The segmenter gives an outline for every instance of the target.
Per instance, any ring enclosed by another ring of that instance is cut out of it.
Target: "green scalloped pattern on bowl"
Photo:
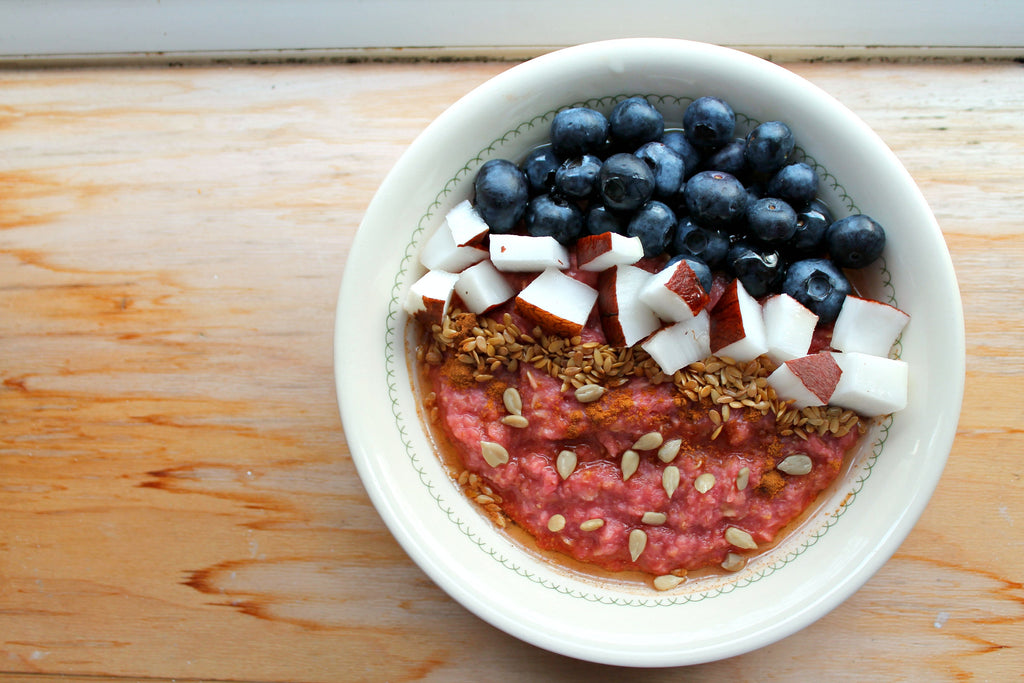
[[[834,527],[865,485],[877,460],[882,454],[894,417],[888,416],[879,424],[870,452],[854,473],[852,483],[842,504],[833,510],[821,513],[799,543],[774,558],[769,550],[769,561],[758,563],[755,570],[740,573],[705,590],[699,588],[688,593],[666,593],[648,598],[601,595],[538,574],[505,555],[472,529],[474,524],[491,523],[482,517],[465,520],[449,501],[448,495],[461,495],[448,480],[438,485],[422,465],[421,457],[408,437],[409,419],[400,408],[396,363],[406,361],[405,334],[399,326],[403,295],[410,283],[408,277],[426,230],[435,225],[438,213],[446,204],[446,199],[472,177],[475,170],[487,160],[499,156],[505,146],[539,125],[548,125],[557,112],[567,107],[585,106],[601,110],[611,108],[615,103],[633,95],[620,94],[598,97],[566,105],[534,117],[505,132],[482,148],[453,173],[424,211],[404,250],[400,266],[395,275],[386,317],[385,360],[388,396],[391,402],[393,419],[409,464],[444,516],[482,552],[504,568],[528,581],[561,594],[590,602],[622,606],[648,607],[669,606],[698,602],[741,589],[777,572],[794,562]],[[859,213],[858,206],[836,177],[798,145],[793,158],[807,162],[841,203],[847,213]],[[897,306],[892,279],[884,260],[878,262],[879,283],[887,303]],[[668,104],[681,109],[694,98],[652,94],[641,95],[657,106]],[[761,122],[737,111],[737,130],[749,130]],[[901,346],[898,339],[891,355],[900,358]]]

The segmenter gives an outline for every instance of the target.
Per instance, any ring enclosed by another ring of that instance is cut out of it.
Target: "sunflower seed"
[[[667,520],[667,514],[660,512],[649,512],[651,511],[643,513],[642,520],[643,524],[656,525],[664,524]]]
[[[511,415],[521,415],[523,404],[521,396],[518,390],[514,387],[507,387],[503,393],[503,402],[506,409]]]
[[[604,524],[604,520],[600,518],[592,518],[594,519],[589,519],[581,523],[579,528],[583,531],[594,531],[601,528]]]
[[[728,553],[725,560],[720,566],[727,571],[734,572],[743,569],[746,564],[746,559],[741,555],[734,553]]]
[[[622,455],[621,462],[623,481],[628,480],[637,470],[639,463],[639,456],[635,451],[630,449],[625,451]]]
[[[811,472],[813,467],[813,463],[809,456],[802,454],[795,454],[787,457],[777,465],[777,469],[787,474],[794,475],[805,475]]]
[[[739,548],[748,549],[757,549],[757,544],[749,533],[736,527],[728,527],[725,532],[725,540],[732,545]]]
[[[738,491],[744,491],[748,484],[750,472],[749,467],[743,467],[738,473],[736,479],[736,487]]]
[[[572,450],[563,450],[558,455],[556,459],[556,469],[563,480],[568,478],[575,470],[577,463],[577,456]]]
[[[605,392],[604,387],[596,384],[587,384],[575,390],[575,398],[581,403],[590,403],[599,400]]]
[[[566,524],[566,520],[564,516],[560,514],[554,514],[548,519],[547,527],[550,531],[556,533],[563,530]]]
[[[671,466],[666,467],[663,473],[662,480],[663,488],[670,499],[678,487],[680,482],[680,473],[678,467],[670,465]]]
[[[529,421],[521,415],[515,414],[510,414],[502,417],[500,421],[504,424],[511,427],[521,429],[529,426]]]
[[[647,543],[647,535],[643,530],[635,529],[629,533],[628,540],[628,546],[632,561],[636,561],[643,552]]]
[[[663,437],[657,432],[650,432],[640,437],[633,445],[633,449],[638,450],[649,450],[660,447],[663,442]]]
[[[681,447],[682,441],[681,439],[671,439],[671,440],[664,442],[658,451],[658,458],[663,462],[668,463],[675,459]]]
[[[671,590],[682,584],[685,579],[682,577],[670,574],[654,577],[653,584],[656,590],[663,591]]]
[[[504,447],[497,443],[488,441],[481,441],[481,454],[489,466],[494,467],[507,463],[509,459],[508,451]]]
[[[714,474],[710,473],[703,473],[696,478],[694,482],[694,486],[697,491],[702,494],[708,491],[714,486],[716,479]]]

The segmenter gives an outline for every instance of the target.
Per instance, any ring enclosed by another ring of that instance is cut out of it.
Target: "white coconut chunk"
[[[808,352],[819,317],[787,293],[769,296],[762,305],[766,333],[768,357],[777,364],[789,360],[805,356]]]
[[[477,210],[473,206],[469,200],[463,200],[449,211],[445,218],[445,223],[453,238],[454,243],[460,247],[470,245],[479,244],[489,231],[489,227]]]
[[[588,235],[578,239],[576,245],[577,265],[580,269],[595,272],[599,272],[616,265],[633,265],[643,257],[643,246],[639,237],[629,237],[611,232],[607,232],[599,235]]]
[[[865,417],[889,414],[903,409],[907,405],[909,367],[906,361],[857,352],[832,352],[832,356],[841,370],[842,374],[830,399],[830,404],[852,410]]]
[[[910,316],[899,309],[884,303],[849,295],[845,299],[833,329],[831,345],[835,349],[846,352],[856,352],[887,357],[896,339],[909,322]]]
[[[484,260],[488,255],[487,250],[477,246],[458,246],[446,221],[431,236],[424,245],[420,253],[420,261],[427,269],[457,273],[469,266]]]
[[[788,360],[782,364],[768,376],[768,382],[781,400],[793,400],[793,407],[798,409],[813,406],[828,405],[843,372],[830,353],[819,353]]]
[[[565,336],[572,336],[580,333],[587,321],[598,297],[598,291],[554,268],[547,268],[516,296],[516,308],[519,313],[529,318],[548,331]]]
[[[679,322],[691,319],[705,307],[710,298],[701,285],[699,278],[692,268],[684,259],[655,273],[640,293],[640,299],[651,308],[660,319],[670,322]]]
[[[432,320],[438,321],[447,313],[455,286],[459,278],[458,274],[437,270],[427,272],[415,282],[411,286],[405,302],[405,310],[411,315],[424,316]]]
[[[602,328],[609,343],[618,346],[631,346],[655,331],[660,327],[660,321],[651,309],[640,300],[640,292],[651,277],[649,272],[632,265],[618,265],[601,272],[598,282],[598,304],[601,315]]]
[[[464,270],[458,277],[455,289],[470,312],[477,314],[483,313],[504,303],[514,296],[515,292],[502,275],[489,260],[484,260]]]
[[[710,343],[710,321],[707,311],[700,311],[697,315],[686,321],[679,322],[660,330],[639,345],[655,360],[665,375],[670,375],[692,363],[705,359],[711,354]]]
[[[548,268],[567,269],[570,262],[568,250],[551,236],[533,236],[504,234],[506,235],[490,235],[490,258],[497,270],[505,272],[539,272]]]
[[[761,306],[745,289],[739,280],[733,280],[726,288],[710,314],[711,348],[714,354],[728,357],[740,362],[747,362],[767,352],[768,348],[766,331]]]

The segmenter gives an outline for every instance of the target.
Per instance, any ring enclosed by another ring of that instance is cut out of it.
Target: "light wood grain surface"
[[[1024,70],[1019,63],[794,63],[787,66],[832,93],[876,129],[916,177],[943,228],[960,281],[966,311],[968,372],[963,416],[944,477],[921,521],[891,561],[853,597],[820,621],[771,647],[725,661],[684,669],[628,671],[573,661],[519,642],[472,616],[429,581],[388,534],[357,478],[340,424],[332,379],[332,326],[336,297],[354,232],[377,185],[414,136],[448,104],[510,64],[461,62],[0,70],[0,680],[224,680],[228,681],[599,680],[1010,680],[1024,671],[1024,411],[1015,396],[1024,375]]]

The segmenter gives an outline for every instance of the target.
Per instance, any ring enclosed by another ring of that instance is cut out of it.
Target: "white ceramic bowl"
[[[487,622],[539,647],[581,659],[628,666],[670,666],[710,661],[746,652],[794,633],[832,610],[861,586],[896,550],[923,511],[943,470],[959,417],[964,375],[964,329],[957,283],[942,235],[922,195],[896,157],[864,123],[829,95],[783,68],[734,50],[684,41],[641,39],[593,43],[562,50],[515,66],[472,91],[435,120],[401,157],[374,197],[353,244],[340,293],[335,340],[337,389],[346,437],[365,488],[391,531],[415,562],[451,596]],[[607,111],[621,97],[647,95],[678,127],[686,103],[703,94],[719,95],[731,103],[744,131],[759,121],[780,119],[792,126],[799,146],[823,176],[822,192],[838,215],[862,210],[887,227],[888,243],[882,262],[867,271],[861,284],[871,296],[895,303],[913,316],[901,339],[900,356],[910,364],[909,406],[869,433],[837,484],[824,493],[813,515],[773,550],[730,576],[685,583],[674,591],[659,593],[647,587],[600,582],[574,575],[525,551],[478,513],[446,475],[424,432],[410,378],[404,297],[409,285],[419,276],[418,249],[455,203],[471,195],[473,173],[488,157],[518,158],[545,140],[555,111],[580,102]],[[351,348],[359,348],[359,362],[348,360]]]

